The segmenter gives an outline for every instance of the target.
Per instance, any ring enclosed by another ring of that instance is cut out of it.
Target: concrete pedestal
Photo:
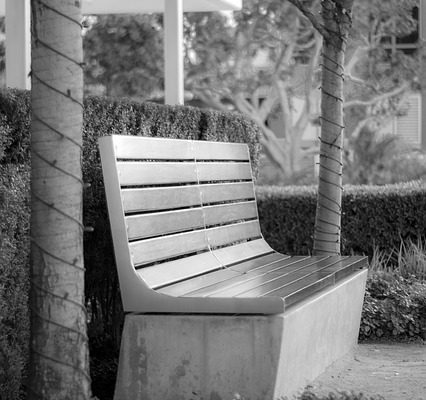
[[[286,396],[290,398],[322,372],[332,363],[352,350],[357,342],[367,270],[362,270],[334,287],[318,294],[305,301],[294,306],[282,314],[266,316],[252,315],[237,316],[221,315],[138,315],[130,314],[126,316],[122,340],[115,396],[115,400],[230,400],[234,399],[255,400],[274,400]]]

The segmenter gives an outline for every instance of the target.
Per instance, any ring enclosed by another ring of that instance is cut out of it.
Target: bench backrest
[[[222,256],[229,262],[240,257],[239,243],[250,242],[256,244],[250,247],[258,254],[270,250],[261,238],[248,147],[242,144],[113,135],[99,139],[111,226],[118,268],[133,268],[148,286],[154,289],[223,267]]]

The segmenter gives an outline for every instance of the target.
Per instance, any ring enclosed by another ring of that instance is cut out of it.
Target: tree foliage
[[[148,15],[108,15],[86,18],[87,30],[84,37],[84,58],[86,65],[85,74],[86,92],[96,93],[96,85],[101,85],[106,95],[118,97],[136,97],[142,99],[148,99],[160,91],[164,83],[163,74],[164,66],[162,44],[162,20],[158,14]]]
[[[402,49],[395,45],[417,41],[416,0],[392,1],[385,2],[377,0],[367,1],[355,1],[354,8],[354,21],[347,53],[345,94],[347,99],[344,106],[349,130],[352,137],[356,138],[362,129],[368,125],[368,129],[372,131],[378,130],[390,115],[395,115],[399,113],[404,104],[404,95],[410,90],[419,89],[419,64],[418,51],[414,49]]]
[[[187,33],[188,41],[188,69],[187,84],[191,91],[209,105],[218,108],[231,108],[250,116],[259,124],[263,133],[262,143],[267,154],[280,168],[282,174],[289,180],[300,171],[301,145],[302,136],[312,117],[313,102],[317,101],[314,90],[318,85],[317,69],[320,46],[320,39],[311,25],[290,3],[277,0],[259,2],[250,0],[245,2],[242,11],[234,13],[234,18],[230,20],[225,17],[212,14],[194,14],[188,17]],[[302,109],[295,113],[297,98],[302,99]],[[272,129],[270,124],[273,119],[281,121],[277,129]],[[318,1],[308,1],[312,8],[318,7]]]
[[[303,160],[308,155],[312,160],[312,153],[317,150],[306,146],[302,136],[309,126],[316,127],[318,120],[320,53],[321,42],[309,20],[288,1],[274,0],[244,0],[242,10],[232,14],[212,13],[185,13],[185,89],[205,105],[222,110],[236,110],[253,118],[262,129],[262,142],[269,157],[279,169],[282,182],[297,182],[305,172]],[[390,0],[385,2],[378,0],[358,0],[353,4],[353,23],[347,45],[345,68],[345,115],[346,137],[357,136],[363,127],[368,126],[369,130],[377,130],[390,116],[400,113],[406,92],[418,87],[418,61],[415,51],[392,51],[389,45],[395,40],[405,42],[417,26],[412,11],[417,4],[416,0]],[[163,86],[162,17],[157,14],[145,15],[101,16],[84,37],[87,66],[85,81],[91,85],[100,84],[109,95],[136,97],[140,99],[158,98]],[[315,19],[321,20],[319,0],[300,1]]]

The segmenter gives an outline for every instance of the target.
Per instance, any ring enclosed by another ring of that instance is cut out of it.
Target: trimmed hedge
[[[28,265],[29,261],[29,238],[28,234],[29,210],[28,192],[29,176],[28,168],[12,165],[0,165],[0,306],[0,399],[19,399],[22,377],[25,370],[28,346],[29,330],[28,298],[27,296],[29,285]]]
[[[172,106],[146,102],[140,103],[124,99],[112,99],[101,97],[89,97],[84,100],[83,138],[85,142],[85,149],[96,149],[96,141],[98,137],[113,134],[120,134],[219,141],[248,143],[254,173],[257,177],[257,173],[260,151],[260,131],[257,125],[251,120],[239,113],[223,112],[186,106]],[[3,150],[0,154],[0,164],[15,163],[27,163],[29,159],[30,130],[30,92],[10,89],[6,90],[2,89],[0,93],[0,145]]]
[[[84,234],[84,258],[86,270],[86,302],[90,318],[89,329],[91,360],[96,360],[96,366],[92,363],[92,377],[99,378],[101,369],[97,368],[105,357],[107,365],[117,355],[123,317],[106,206],[97,142],[98,137],[113,134],[121,134],[222,141],[244,142],[249,145],[253,170],[256,175],[260,149],[259,141],[260,131],[254,122],[241,115],[183,106],[167,106],[151,103],[139,103],[123,99],[117,100],[95,97],[91,97],[84,100],[83,146],[83,179],[92,186],[84,192],[84,225],[94,227],[94,232]],[[0,286],[0,399],[17,398],[28,342],[28,315],[27,306],[29,251],[29,209],[28,205],[30,156],[30,93],[16,90],[0,90],[0,165],[1,169],[0,194],[0,214],[1,244],[0,272],[2,279]]]
[[[426,233],[426,182],[412,182],[404,184],[381,186],[353,186],[345,187],[342,200],[342,254],[356,254],[372,256],[375,247],[381,250],[389,251],[400,246],[401,240],[406,241],[410,240],[415,241]],[[290,254],[308,254],[312,248],[316,203],[316,187],[257,187],[257,198],[262,231],[267,241],[275,250]]]

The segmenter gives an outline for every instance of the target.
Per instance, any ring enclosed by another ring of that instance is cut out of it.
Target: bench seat
[[[107,201],[124,310],[128,312],[153,313],[266,314],[282,313],[290,306],[325,288],[330,287],[367,266],[366,257],[320,256],[290,256],[278,253],[265,242],[260,229],[248,147],[244,144],[112,135],[99,140]]]

